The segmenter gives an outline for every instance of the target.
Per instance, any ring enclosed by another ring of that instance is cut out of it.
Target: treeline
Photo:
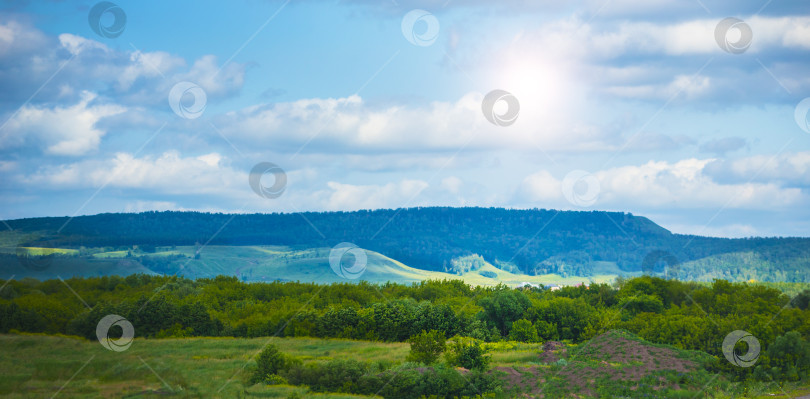
[[[119,314],[132,323],[137,337],[231,336],[240,337],[273,336],[311,336],[383,341],[405,341],[423,331],[437,331],[446,337],[463,336],[489,342],[507,339],[522,341],[568,340],[576,344],[611,329],[623,328],[651,341],[701,351],[723,358],[722,341],[733,330],[747,330],[761,342],[764,352],[758,367],[760,376],[795,379],[803,377],[810,366],[810,348],[806,359],[793,357],[785,364],[777,354],[769,351],[777,343],[788,348],[804,348],[810,335],[810,290],[791,298],[772,288],[720,280],[708,285],[645,277],[617,281],[615,285],[597,284],[586,287],[566,287],[556,290],[471,287],[460,281],[426,281],[411,285],[362,283],[321,285],[291,282],[243,283],[232,277],[191,280],[181,278],[136,275],[128,276],[39,281],[31,279],[0,282],[0,332],[19,331],[69,334],[94,339],[98,321],[107,314]],[[756,369],[734,368],[742,379]]]
[[[29,245],[36,246],[98,247],[191,245],[207,242],[224,245],[284,245],[309,247],[330,247],[341,242],[351,242],[361,247],[379,252],[417,268],[436,271],[466,269],[475,265],[453,265],[453,259],[477,254],[494,265],[509,261],[526,274],[590,275],[592,262],[615,262],[623,271],[639,271],[645,256],[653,250],[667,251],[682,263],[719,254],[753,252],[758,260],[746,266],[753,270],[762,265],[770,267],[776,264],[790,282],[809,278],[810,238],[770,238],[726,239],[672,234],[646,218],[619,212],[579,212],[538,209],[522,210],[491,208],[459,208],[433,207],[406,209],[345,212],[308,212],[301,214],[264,214],[238,215],[189,212],[150,212],[134,214],[104,214],[72,218],[59,234],[55,234],[69,219],[65,217],[25,219],[6,221],[15,231],[46,234]],[[757,280],[768,280],[770,273],[756,273]],[[728,265],[721,265],[721,270],[726,270]]]
[[[760,363],[772,377],[797,379],[806,374],[810,359],[794,359],[792,365],[779,363],[781,358],[768,356],[769,346],[795,332],[790,342],[803,349],[810,334],[810,290],[790,298],[774,288],[718,280],[709,285],[645,277],[617,281],[615,285],[597,284],[586,287],[566,287],[556,290],[471,287],[460,281],[427,281],[411,285],[362,283],[321,285],[300,283],[243,283],[232,277],[192,280],[182,278],[135,275],[127,277],[76,278],[64,281],[57,280],[39,281],[31,279],[0,282],[0,332],[19,331],[69,334],[95,339],[97,322],[107,314],[120,314],[132,323],[138,337],[231,336],[238,337],[277,336],[329,337],[384,341],[405,341],[422,331],[437,331],[447,337],[464,336],[490,342],[506,339],[525,341],[568,340],[578,343],[611,329],[624,328],[650,341],[706,352],[722,358],[722,339],[733,330],[746,330],[759,339],[765,351]],[[740,374],[750,373],[753,369],[739,369]]]

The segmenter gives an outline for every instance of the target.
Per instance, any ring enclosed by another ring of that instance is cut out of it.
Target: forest
[[[647,255],[656,250],[669,254],[680,264],[680,280],[712,279],[802,282],[810,282],[810,238],[754,238],[732,239],[673,234],[646,218],[627,213],[596,211],[583,212],[531,209],[422,207],[392,210],[365,210],[350,212],[316,212],[260,214],[225,214],[190,212],[157,212],[106,214],[71,218],[65,217],[34,218],[5,221],[9,226],[26,237],[19,245],[42,247],[80,248],[85,247],[130,247],[136,245],[144,249],[174,245],[280,245],[304,248],[331,247],[341,242],[351,242],[360,247],[381,253],[415,268],[437,271],[458,272],[470,269],[475,264],[460,264],[457,259],[474,256],[506,270],[518,270],[527,275],[558,274],[564,276],[592,276],[598,262],[615,263],[621,271],[640,272]]]

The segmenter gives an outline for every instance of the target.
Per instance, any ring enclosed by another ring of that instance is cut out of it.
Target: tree
[[[664,308],[662,301],[657,296],[644,294],[636,294],[622,299],[619,304],[620,308],[626,309],[628,311],[633,315],[644,312],[655,313],[661,313]]]
[[[559,338],[557,327],[555,324],[547,322],[543,320],[537,320],[534,324],[537,331],[538,340],[558,340]]]
[[[802,338],[800,333],[796,331],[791,331],[782,336],[778,337],[767,349],[765,358],[761,365],[758,365],[755,371],[755,376],[760,379],[766,380],[787,380],[796,381],[807,376],[810,366],[810,344]]]
[[[257,362],[257,369],[254,377],[254,381],[269,381],[273,380],[273,376],[301,362],[280,352],[277,346],[270,344],[261,351],[256,360]]]
[[[418,362],[426,364],[433,364],[446,349],[446,338],[442,332],[435,330],[427,332],[423,330],[420,334],[413,336],[409,339],[411,349],[407,359],[409,361]]]
[[[542,320],[557,327],[559,339],[567,339],[578,341],[582,339],[583,332],[591,325],[597,312],[595,308],[585,302],[582,298],[574,299],[563,297],[559,297],[548,300],[540,301],[536,306],[529,310],[530,319],[536,323]]]
[[[521,319],[514,322],[508,336],[509,340],[524,342],[538,342],[539,338],[538,333],[534,325],[529,320]]]
[[[805,289],[800,293],[795,296],[791,301],[791,306],[799,309],[804,310],[808,309],[808,305],[810,305],[810,289]]]
[[[445,353],[445,359],[448,365],[463,367],[472,370],[486,370],[491,358],[486,355],[486,350],[481,346],[479,342],[473,339],[457,337],[451,341]]]
[[[485,309],[481,317],[489,324],[494,326],[498,329],[502,336],[506,336],[513,322],[523,317],[525,311],[529,308],[531,304],[525,293],[504,287],[500,287],[493,295],[481,299],[479,305]]]

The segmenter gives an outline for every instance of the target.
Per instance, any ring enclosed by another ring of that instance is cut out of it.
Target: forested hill
[[[639,271],[644,257],[652,251],[666,251],[682,263],[693,261],[691,267],[712,268],[725,261],[723,268],[767,267],[789,269],[791,273],[809,273],[810,238],[763,238],[727,239],[673,234],[646,218],[625,213],[594,211],[588,212],[486,208],[429,207],[404,209],[343,212],[309,212],[298,214],[217,214],[193,212],[157,212],[104,214],[76,217],[69,221],[68,217],[32,218],[6,221],[14,230],[38,234],[27,245],[43,244],[71,247],[195,245],[253,245],[268,244],[298,247],[330,247],[341,242],[348,242],[378,252],[414,267],[429,270],[446,270],[453,259],[476,253],[497,267],[516,268],[527,274],[558,273],[564,266],[566,274],[584,276],[592,275],[594,265],[604,262],[614,263],[621,271]],[[787,280],[798,280],[792,274]]]

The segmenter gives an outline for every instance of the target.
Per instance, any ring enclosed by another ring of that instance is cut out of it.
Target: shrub
[[[361,377],[369,371],[369,365],[355,360],[332,360],[323,364],[315,363],[309,363],[305,365],[297,364],[293,365],[288,369],[282,372],[282,376],[291,384],[296,385],[305,385],[315,392],[331,392],[358,393],[360,389],[359,381]]]
[[[490,278],[496,278],[497,276],[498,275],[494,272],[490,271],[479,271],[479,274],[485,277]]]
[[[284,385],[288,384],[288,382],[285,378],[278,375],[273,374],[268,377],[264,382],[268,385]]]
[[[430,332],[423,331],[419,334],[411,337],[409,341],[411,350],[406,360],[416,362],[427,364],[435,363],[441,354],[446,348],[446,340],[444,334],[435,330],[428,331]]]
[[[277,346],[271,344],[263,349],[256,359],[257,363],[257,368],[253,380],[255,382],[259,382],[278,383],[278,373],[285,371],[294,366],[300,364],[300,361],[280,352]]]
[[[499,388],[501,382],[493,375],[489,375],[480,371],[473,371],[464,376],[456,370],[440,363],[428,368],[417,363],[406,363],[396,368],[386,371],[378,375],[371,374],[363,377],[360,384],[363,388],[363,394],[377,394],[385,398],[414,399],[427,397],[440,398],[478,397],[482,392],[493,392]]]
[[[489,364],[490,360],[490,356],[486,356],[485,350],[478,341],[468,338],[457,338],[452,341],[445,353],[445,359],[448,365],[461,367],[472,370],[485,370]]]

